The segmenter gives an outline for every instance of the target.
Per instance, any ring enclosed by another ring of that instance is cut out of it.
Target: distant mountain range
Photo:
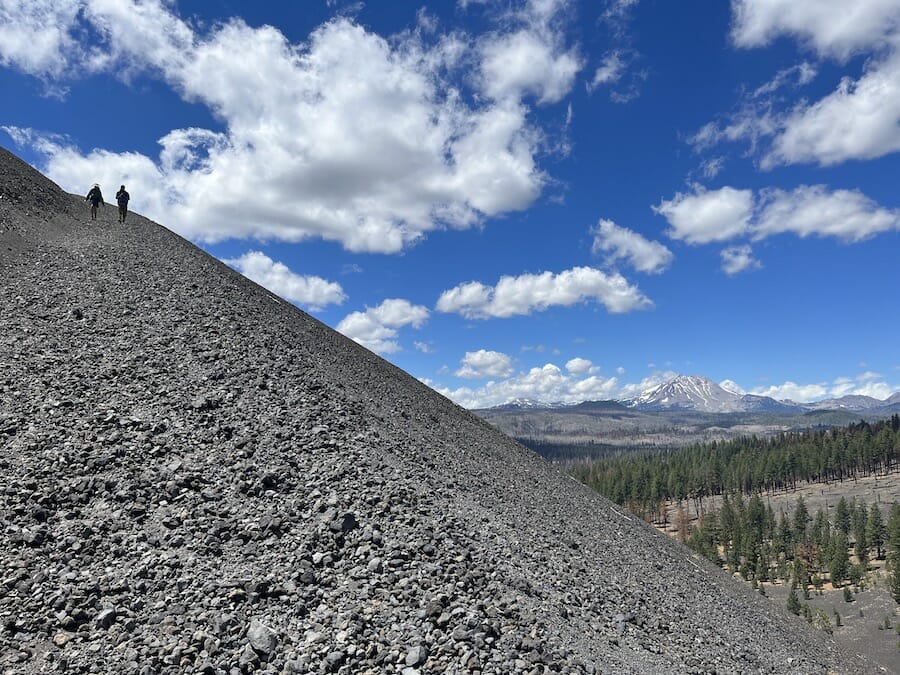
[[[736,393],[728,390],[706,377],[680,375],[642,392],[634,398],[607,402],[584,402],[576,405],[582,406],[592,404],[615,404],[642,411],[691,411],[703,413],[752,413],[795,414],[813,411],[834,410],[872,414],[891,414],[900,412],[900,392],[884,400],[858,395],[851,395],[809,403],[800,403],[789,400],[780,401],[766,396]],[[550,410],[573,406],[568,404],[546,403],[528,399],[518,399],[492,409],[497,410]]]

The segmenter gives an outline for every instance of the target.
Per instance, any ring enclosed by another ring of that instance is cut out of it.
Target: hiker
[[[119,214],[119,222],[124,224],[127,213],[127,208],[130,197],[129,193],[126,190],[124,185],[122,185],[116,195],[116,199],[118,204]]]
[[[91,219],[96,220],[98,208],[101,204],[105,204],[100,188],[99,184],[96,182],[86,196],[85,201],[91,203]]]

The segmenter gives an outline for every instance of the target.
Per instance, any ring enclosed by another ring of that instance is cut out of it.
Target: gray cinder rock
[[[258,653],[268,655],[275,651],[277,644],[277,635],[275,631],[253,618],[250,623],[247,634],[248,641],[252,648]]]
[[[410,649],[407,653],[405,659],[406,666],[419,666],[424,664],[428,658],[429,653],[427,648],[421,644]]]
[[[108,608],[100,611],[95,618],[95,623],[102,628],[107,629],[111,627],[116,622],[117,616],[117,611],[113,608]]]

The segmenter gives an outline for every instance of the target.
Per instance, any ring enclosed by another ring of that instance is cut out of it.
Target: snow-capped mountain
[[[700,376],[688,376],[680,375],[643,392],[636,397],[624,403],[636,408],[646,410],[673,409],[688,409],[703,412],[741,412],[746,409],[741,395],[728,391],[710,379]]]

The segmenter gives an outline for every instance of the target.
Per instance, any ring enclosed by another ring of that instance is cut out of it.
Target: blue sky
[[[0,1],[0,141],[72,192],[83,193],[97,180],[110,198],[120,183],[128,185],[134,210],[151,217],[467,407],[491,406],[519,397],[551,401],[624,398],[678,373],[704,375],[738,390],[804,401],[855,393],[884,398],[900,390],[900,319],[897,311],[900,149],[900,0],[737,0],[715,3],[689,0],[358,2],[327,0],[291,3],[104,0]]]

